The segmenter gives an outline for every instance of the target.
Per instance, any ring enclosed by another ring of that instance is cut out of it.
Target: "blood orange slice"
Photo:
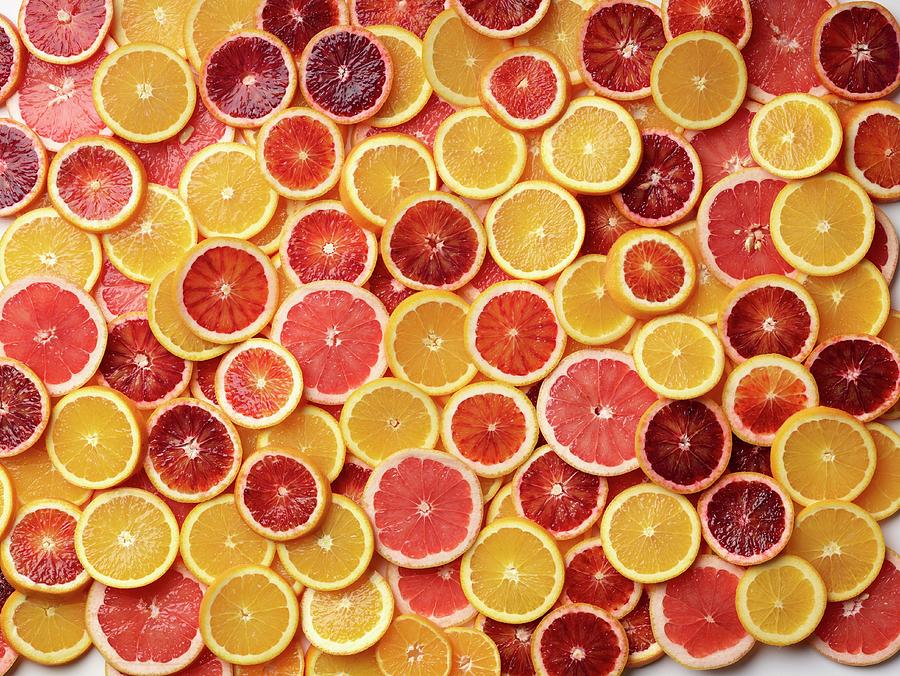
[[[94,288],[93,297],[107,322],[111,321],[119,316],[128,312],[144,312],[147,308],[148,285],[129,279],[116,269],[108,260],[104,260],[102,266],[99,279]]]
[[[195,362],[190,384],[190,388],[191,396],[207,403],[218,406],[216,398],[215,387],[215,375],[218,365],[221,360],[221,355],[204,361]]]
[[[0,357],[0,410],[4,411],[0,419],[0,458],[5,458],[21,454],[33,446],[41,436],[48,423],[50,410],[50,399],[47,389],[34,371],[23,363],[14,359]]]
[[[479,615],[476,621],[476,627],[485,632],[498,649],[500,655],[501,669],[501,674],[509,674],[509,676],[530,676],[535,673],[530,652],[531,638],[539,621],[534,621],[522,624],[507,624]]]
[[[37,198],[41,191],[47,174],[47,154],[37,134],[28,127],[12,120],[0,118],[0,176],[0,216],[8,216],[23,210]],[[0,29],[4,25],[0,21]]]
[[[751,154],[748,139],[750,124],[760,105],[747,100],[728,121],[715,128],[687,134],[687,137],[699,158],[702,169],[702,192],[707,192],[717,182],[743,169],[757,165]]]
[[[551,0],[515,0],[511,2],[497,3],[484,0],[450,0],[449,3],[466,24],[475,31],[493,38],[511,38],[526,33],[539,23],[548,10]]]
[[[711,486],[727,468],[731,452],[731,432],[722,408],[711,399],[701,398],[686,400],[661,400],[651,405],[640,419],[636,435],[636,453],[640,466],[653,482],[677,493],[687,494],[699,492]]]
[[[387,367],[384,338],[388,317],[383,305],[372,293],[343,281],[321,281],[307,284],[293,292],[281,305],[272,323],[272,338],[285,347],[296,357],[303,374],[304,395],[311,403],[342,404],[355,389],[383,375]]]
[[[356,142],[374,135],[387,132],[396,133],[402,133],[413,137],[425,145],[429,151],[433,150],[433,145],[437,130],[441,123],[456,110],[451,105],[435,94],[433,94],[420,112],[409,121],[387,129],[372,127],[364,123],[354,127],[353,137]]]
[[[632,612],[620,619],[620,623],[625,631],[629,645],[629,653],[627,666],[635,668],[654,662],[664,654],[655,637],[652,630],[649,608],[649,598],[645,592],[641,597],[637,606]]]
[[[477,476],[458,460],[443,452],[412,449],[394,454],[376,467],[366,485],[362,502],[375,530],[376,549],[381,556],[397,565],[416,569],[445,565],[462,555],[473,543],[479,532],[482,519],[482,495]]]
[[[354,456],[348,454],[338,477],[331,484],[332,492],[348,497],[356,503],[361,504],[365,485],[372,473],[372,468]]]
[[[755,645],[755,640],[742,626],[735,607],[735,597],[738,583],[743,573],[742,569],[712,556],[700,556],[687,571],[676,579],[654,586],[649,593],[650,616],[654,635],[662,648],[669,656],[688,668],[715,669],[735,663],[746,655]]]
[[[822,405],[844,410],[863,422],[873,420],[891,408],[900,399],[900,355],[895,348],[885,341],[869,334],[836,336],[820,344],[809,357],[807,364],[817,385]]]
[[[395,0],[349,0],[350,21],[353,25],[366,26],[380,24],[396,25],[412,32],[422,39],[428,27],[436,16],[447,7],[447,0],[408,0],[402,3]]]
[[[585,220],[585,237],[581,250],[581,254],[596,254],[607,255],[612,245],[622,234],[637,227],[636,223],[630,220],[615,207],[610,197],[606,195],[578,195],[577,200],[583,211]]]
[[[25,47],[37,58],[50,63],[69,64],[81,62],[91,57],[100,47],[107,35],[113,18],[113,0],[52,0],[24,0],[19,9],[18,21],[19,31]]]
[[[193,503],[207,500],[219,494],[232,483],[239,469],[242,456],[241,442],[236,430],[217,407],[195,399],[181,398],[169,402],[159,407],[148,420],[147,449],[144,466],[148,479],[163,496],[178,502]]]
[[[628,655],[628,642],[625,632],[620,623],[607,612],[588,604],[572,604],[558,607],[545,616],[535,630],[531,644],[532,660],[538,672],[550,676],[563,676],[580,672],[616,676],[624,671]]]
[[[873,198],[881,200],[896,200],[900,195],[900,181],[896,150],[900,145],[900,106],[891,101],[878,101],[856,106],[846,117],[843,155],[844,167],[849,176],[859,183]]]
[[[24,53],[22,49],[22,45],[15,27],[12,22],[4,16],[0,21],[0,103],[5,102],[18,86],[23,72]],[[0,664],[2,664],[2,658],[0,658]]]
[[[414,289],[407,287],[390,274],[382,259],[379,256],[369,279],[363,287],[374,294],[384,305],[388,313],[392,313],[401,302],[415,293]]]
[[[262,0],[256,9],[256,27],[274,35],[285,44],[295,58],[299,59],[306,45],[314,35],[327,28],[347,23],[347,12],[343,0]]]
[[[751,9],[749,0],[662,0],[661,7],[664,31],[668,40],[687,32],[701,30],[719,33],[735,43],[740,50],[748,43],[753,27]]]
[[[765,475],[772,476],[770,461],[770,447],[747,443],[737,436],[733,436],[732,443],[732,453],[729,463],[729,472],[753,472]]]
[[[568,551],[565,557],[566,571],[563,592],[565,603],[587,603],[606,611],[616,618],[622,618],[634,610],[642,596],[643,585],[632,581],[620,574],[610,563],[603,552],[601,539],[598,537],[589,539],[577,544]]]
[[[86,627],[94,645],[108,663],[120,671],[135,675],[170,674],[188,667],[205,649],[199,628],[199,608],[206,588],[182,564],[177,564],[156,581],[139,589],[116,589],[95,581],[88,594],[86,608]]]
[[[872,243],[865,257],[880,269],[889,285],[892,280],[897,269],[898,257],[900,253],[900,244],[893,224],[884,211],[876,206],[875,211],[875,230]]]
[[[600,95],[615,99],[632,100],[650,96],[650,74],[653,61],[666,42],[661,13],[657,6],[643,0],[603,0],[594,5],[584,21],[579,38],[579,67],[585,84]]]
[[[403,613],[416,614],[429,620],[441,627],[451,627],[466,623],[474,617],[476,613],[463,592],[460,580],[460,561],[456,560],[445,565],[424,569],[413,569],[390,565],[387,571],[387,578],[393,590],[398,610]]]

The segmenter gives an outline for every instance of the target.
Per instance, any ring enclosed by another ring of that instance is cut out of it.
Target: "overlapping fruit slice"
[[[23,46],[13,23],[4,16],[0,22],[0,47],[3,53],[3,73],[0,77],[0,102],[5,102],[17,88],[21,80],[24,63],[24,57]]]
[[[863,104],[856,107],[847,115],[844,133],[843,162],[848,175],[860,184],[873,198],[883,200],[896,200],[900,194],[900,182],[896,177],[896,163],[892,149],[900,132],[900,106],[893,102],[885,100]]]
[[[40,438],[48,423],[50,412],[50,400],[47,388],[35,372],[23,363],[15,359],[0,357],[0,404],[5,413],[0,419],[0,458],[6,458],[18,455],[30,449]]]
[[[258,3],[256,10],[256,27],[274,35],[288,47],[295,59],[299,59],[306,45],[313,36],[325,28],[347,23],[348,18],[346,4],[340,0],[265,0]]]
[[[8,216],[22,210],[34,201],[40,193],[47,173],[47,155],[41,140],[31,128],[9,119],[0,120],[0,158],[3,162],[0,178],[3,182],[0,191],[0,216]]]
[[[597,537],[584,540],[570,549],[565,555],[566,569],[563,595],[565,602],[590,604],[609,612],[613,617],[621,619],[635,609],[641,598],[643,585],[630,580],[613,568],[603,551],[601,538]]]
[[[475,626],[486,634],[498,650],[500,661],[501,673],[511,673],[534,674],[534,669],[530,651],[531,637],[538,624],[537,620],[519,624],[510,624],[494,620],[483,615],[478,615]]]
[[[819,341],[824,341],[838,335],[857,334],[876,335],[885,324],[890,313],[890,300],[888,286],[878,268],[869,261],[865,260],[843,273],[828,277],[807,277],[802,283],[814,300],[820,316]]]
[[[876,449],[877,466],[878,470],[865,490],[854,501],[878,520],[882,520],[894,514],[900,507],[900,492],[897,488],[898,469],[900,469],[900,438],[894,430],[881,423],[869,423],[866,427],[872,436]]]
[[[25,0],[20,7],[18,19],[19,31],[25,47],[37,58],[51,63],[66,64],[79,63],[91,57],[100,47],[109,31],[113,16],[113,0],[91,0],[75,3],[51,3],[38,0]]]
[[[661,8],[665,33],[669,40],[686,32],[702,30],[716,32],[728,38],[740,49],[744,47],[749,39],[753,28],[750,0],[663,0]]]
[[[545,616],[534,631],[531,648],[532,660],[538,672],[552,674],[566,674],[582,668],[595,673],[621,674],[626,664],[628,655],[628,641],[625,631],[619,622],[605,611],[587,604],[572,604],[558,607]]]
[[[376,661],[383,674],[408,674],[412,676],[424,676],[437,673],[449,673],[452,665],[452,650],[449,642],[440,628],[430,621],[417,615],[403,614],[395,617],[387,631],[376,647]]]
[[[91,639],[85,628],[85,593],[56,597],[38,594],[27,594],[15,590],[8,598],[0,618],[5,639],[15,652],[36,663],[49,666],[65,664],[74,661],[91,647]]]
[[[463,624],[472,619],[476,612],[462,591],[460,580],[460,560],[445,565],[426,569],[413,569],[390,565],[387,574],[398,608],[404,613],[414,613],[425,618],[441,627],[451,627]]]

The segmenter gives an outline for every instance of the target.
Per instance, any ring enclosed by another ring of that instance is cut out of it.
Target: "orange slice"
[[[711,273],[701,254],[698,243],[696,221],[690,221],[671,228],[669,232],[679,238],[687,247],[697,266],[696,277],[697,281],[694,292],[681,308],[681,312],[697,318],[709,324],[715,324],[718,317],[719,310],[731,289]]]
[[[354,676],[383,676],[382,672],[378,665],[375,654],[375,648],[371,648],[356,654],[344,655],[332,655],[324,652],[311,645],[306,655],[305,673],[309,676],[339,676],[350,673]]]
[[[892,428],[880,423],[870,423],[865,426],[872,436],[876,451],[876,470],[867,488],[853,501],[872,515],[877,520],[884,520],[900,510],[900,436]]]
[[[392,676],[408,675],[413,676],[430,676],[438,674],[449,674],[452,664],[452,648],[443,631],[433,623],[420,616],[404,614],[396,617],[376,648],[376,660],[383,673]]]
[[[545,49],[555,55],[565,67],[571,84],[576,85],[582,83],[582,76],[578,66],[578,58],[579,41],[575,38],[579,33],[589,8],[593,4],[592,0],[552,0],[544,17],[537,25],[525,34],[515,39],[516,45],[529,45]]]
[[[15,456],[2,458],[2,465],[11,482],[15,500],[20,506],[36,500],[55,498],[66,501],[77,506],[83,506],[92,495],[92,489],[79,487],[67,481],[52,463],[43,442],[41,442],[24,452]],[[4,496],[0,510],[0,522],[2,522],[2,514],[12,509],[12,502],[7,506]],[[0,475],[0,487],[4,484]]]
[[[408,121],[417,115],[424,107],[432,93],[432,87],[425,75],[423,68],[423,42],[413,33],[398,26],[381,24],[368,28],[382,43],[390,55],[393,67],[393,80],[390,92],[385,102],[378,112],[369,122],[373,127],[383,128],[396,126]]]
[[[450,643],[453,654],[453,664],[450,671],[450,676],[491,676],[499,672],[501,667],[500,655],[496,645],[483,631],[470,627],[452,627],[445,630],[444,635]]]
[[[184,21],[190,5],[182,0],[113,0],[114,10],[112,33],[119,46],[134,42],[154,42],[168,47],[183,56],[184,52]]]
[[[275,447],[290,451],[307,460],[313,465],[330,481],[335,481],[344,464],[345,448],[339,424],[331,414],[317,406],[303,405],[290,414],[287,418],[278,424],[261,431],[256,441],[256,449]]]
[[[888,319],[891,309],[889,288],[879,269],[871,262],[864,260],[845,272],[829,277],[807,277],[802,283],[813,298],[819,313],[819,326],[818,339],[820,343],[838,335],[851,334],[862,334],[877,335]]]
[[[27,659],[40,664],[51,666],[69,663],[85,653],[91,646],[91,640],[85,625],[86,594],[82,593],[69,596],[54,597],[37,594],[29,596],[15,590],[4,605],[0,617],[4,638],[15,651]]]
[[[209,51],[226,37],[238,31],[255,28],[257,7],[261,4],[256,0],[194,0],[187,4],[186,16],[182,24],[184,45],[190,65],[198,72],[201,70],[203,61]]]

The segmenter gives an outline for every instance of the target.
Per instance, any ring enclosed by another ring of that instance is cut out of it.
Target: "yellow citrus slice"
[[[801,642],[815,630],[824,613],[827,601],[825,585],[815,568],[802,558],[790,555],[784,555],[764,564],[750,567],[745,572],[738,584],[736,594],[736,607],[741,624],[754,638],[769,645],[784,646]]]
[[[518,516],[512,496],[512,492],[513,484],[510,482],[500,488],[494,497],[491,501],[486,514],[486,525],[498,519]]]
[[[876,470],[869,484],[854,502],[868,512],[877,520],[884,520],[900,510],[900,436],[892,428],[880,423],[870,423],[865,426],[872,436],[876,451]]]
[[[0,237],[0,280],[5,285],[29,275],[46,274],[62,278],[87,290],[91,289],[99,277],[102,261],[100,241],[97,235],[82,230],[62,218],[54,208],[38,208],[27,212],[15,219]]]
[[[138,143],[153,143],[173,137],[184,128],[194,112],[197,94],[192,72],[185,60],[170,48],[151,42],[134,42],[119,48],[104,58],[94,76],[92,86],[94,106],[101,119],[119,137]]]
[[[483,631],[472,627],[451,627],[444,631],[445,636],[450,643],[453,654],[453,662],[450,672],[450,676],[492,676],[500,672],[501,667],[500,656],[497,646]]]
[[[353,655],[333,655],[323,652],[312,645],[307,652],[305,670],[306,676],[345,676],[349,675],[358,676],[383,676],[377,662],[374,647]]]
[[[845,272],[829,277],[807,277],[802,283],[813,298],[819,313],[820,322],[818,336],[819,343],[838,335],[851,334],[862,334],[877,335],[886,322],[891,310],[890,292],[884,277],[876,266],[869,261],[864,260]]]
[[[393,67],[393,80],[390,93],[378,113],[368,121],[374,127],[393,127],[408,121],[422,110],[432,93],[432,87],[425,75],[423,68],[423,42],[413,33],[399,26],[380,24],[368,28],[380,40],[390,55]]]
[[[654,59],[650,77],[651,93],[654,101],[663,114],[686,129],[699,130],[709,129],[723,124],[733,116],[744,101],[748,83],[746,66],[741,53],[732,41],[717,33],[709,31],[692,31],[680,35],[666,43]]]
[[[207,54],[213,47],[231,34],[256,27],[256,11],[260,3],[256,0],[194,0],[186,3],[187,7],[186,16],[183,23],[183,37],[185,50],[190,64],[198,73],[201,69],[203,61]]]
[[[124,45],[133,42],[154,42],[168,47],[184,56],[184,24],[186,15],[190,5],[182,0],[113,0],[114,10],[112,32],[118,45]]]
[[[85,625],[86,594],[82,593],[56,597],[37,594],[27,595],[15,590],[4,604],[0,620],[4,637],[13,649],[28,660],[44,665],[53,666],[69,663],[85,653],[91,646],[91,640]]]
[[[619,101],[623,106],[631,115],[642,132],[653,129],[660,129],[669,131],[678,134],[684,133],[684,128],[665,115],[655,104],[652,98],[647,98],[628,101]]]
[[[75,531],[75,545],[79,559],[92,578],[108,586],[126,589],[143,587],[157,580],[170,568],[178,554],[179,540],[178,525],[170,508],[159,498],[145,490],[130,488],[118,488],[97,495],[84,509]]]
[[[247,239],[261,232],[273,217],[278,204],[278,194],[272,189],[262,173],[253,150],[246,146],[236,143],[217,143],[204,148],[191,157],[183,169],[179,182],[179,194],[187,204],[196,221],[199,232],[205,237],[225,236]]]
[[[302,676],[304,672],[304,656],[300,634],[297,634],[292,643],[279,655],[258,665],[234,665],[234,676]]]
[[[679,238],[686,246],[696,264],[696,284],[694,292],[679,310],[684,313],[710,324],[716,324],[719,310],[731,288],[724,284],[714,275],[710,271],[703,258],[698,245],[696,221],[690,221],[671,228],[669,232]]]
[[[871,200],[864,190],[853,180],[835,172],[827,172],[815,177],[787,184],[779,193],[773,205],[770,220],[770,231],[773,243],[783,258],[796,269],[811,275],[832,276],[846,271],[863,259],[870,247],[875,231],[875,215]]]
[[[267,225],[258,233],[250,238],[250,242],[258,247],[267,255],[277,254],[285,231],[285,226],[289,218],[299,211],[305,204],[305,202],[281,198],[278,202],[275,213]]]
[[[276,551],[275,544],[253,531],[241,517],[236,508],[234,494],[227,494],[197,505],[189,512],[182,525],[180,536],[180,552],[185,565],[203,583],[209,585],[220,575],[232,567],[253,564],[268,567],[273,561]]]
[[[436,676],[449,674],[452,666],[452,648],[447,638],[439,627],[421,616],[404,614],[396,617],[376,648],[376,661],[385,676]]]
[[[446,291],[424,291],[413,295],[400,303],[391,315],[385,336],[386,352],[389,367],[394,375],[413,384],[430,396],[449,395],[470,382],[477,372],[465,348],[464,329],[469,305],[457,295]]]
[[[278,424],[261,431],[256,441],[256,449],[275,447],[292,452],[310,462],[330,481],[335,481],[343,466],[345,457],[345,448],[339,425],[333,416],[323,409],[309,405],[303,405],[290,414],[287,418]]]
[[[8,475],[13,487],[16,501],[20,506],[36,500],[54,498],[66,501],[80,507],[92,496],[92,489],[80,487],[68,482],[52,463],[43,443],[39,443],[23,453],[10,457],[2,458],[0,462]]]
[[[711,327],[697,319],[683,314],[673,314],[652,319],[639,329],[633,351],[636,369],[643,382],[656,393],[672,399],[687,399],[701,396],[714,388],[720,381],[724,371],[725,361],[724,348]]]
[[[852,503],[835,500],[826,500],[810,505],[797,514],[793,532],[787,547],[788,553],[802,557],[816,569],[824,581],[829,601],[833,602],[850,600],[864,591],[880,572],[885,554],[885,543],[881,529],[876,521],[862,508]]]
[[[439,432],[439,414],[436,406],[429,396],[417,387],[397,378],[380,378],[365,384],[353,391],[344,404],[340,416],[340,426],[345,443],[350,451],[372,467],[376,466],[395,453],[408,448],[430,449],[435,447]]]
[[[0,533],[5,531],[12,517],[13,511],[16,505],[16,496],[14,486],[10,477],[4,465],[0,465]]]
[[[520,624],[538,619],[552,607],[561,593],[564,580],[564,563],[556,542],[546,531],[533,522],[522,518],[513,517],[494,520],[482,530],[472,546],[462,557],[460,575],[463,592],[473,606],[484,615],[499,622]]]
[[[576,38],[580,31],[588,10],[593,3],[592,0],[552,0],[544,17],[536,26],[523,35],[515,39],[515,45],[528,45],[545,49],[555,55],[567,70],[570,83],[574,85],[580,84],[583,79],[578,66],[578,54],[579,42]]]
[[[561,118],[544,132],[541,138],[540,155],[545,168],[553,179],[568,190],[591,194],[603,194],[616,191],[629,181],[639,166],[642,154],[640,131],[631,115],[619,104],[598,96],[585,96],[573,100]]]
[[[146,198],[132,221],[113,231],[103,234],[101,239],[104,251],[112,264],[128,278],[150,285],[173,261],[178,260],[198,242],[198,230],[188,206],[175,191],[163,186],[150,183],[148,187]]]
[[[334,655],[353,655],[358,654],[377,643],[389,628],[394,613],[394,599],[389,584],[378,572],[372,570],[360,580],[341,590],[332,591],[304,590],[301,600],[302,631],[312,645],[324,652]]]
[[[117,391],[105,387],[91,386],[76,390],[59,399],[54,406],[45,439],[49,458],[66,481],[83,488],[100,489],[116,485],[132,474],[136,468],[141,455],[144,432],[132,402]]]
[[[284,651],[294,637],[299,623],[299,603],[289,584],[270,569],[255,565],[234,567],[216,578],[205,593],[200,610],[200,630],[206,645],[215,655],[228,662],[239,665],[256,665],[272,660]]]
[[[774,175],[789,179],[810,177],[825,170],[837,157],[843,141],[843,132],[838,114],[826,101],[808,94],[788,93],[777,97],[765,104],[753,117],[749,131],[749,143],[751,154],[756,163]]]
[[[771,463],[773,475],[799,504],[806,506],[822,500],[852,500],[859,496],[870,482],[876,467],[876,449],[871,435],[864,425],[848,414],[833,408],[819,406],[797,412],[785,421],[777,431],[771,449]]]

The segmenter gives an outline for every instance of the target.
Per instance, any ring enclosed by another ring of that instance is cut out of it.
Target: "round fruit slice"
[[[531,637],[539,622],[538,620],[520,624],[508,624],[491,619],[483,615],[479,615],[476,619],[475,626],[486,634],[498,650],[500,661],[500,674],[519,674],[528,675],[535,674],[530,651]]]
[[[460,562],[458,559],[448,564],[430,569],[416,569],[404,568],[392,565],[388,567],[387,575],[399,610],[405,613],[416,614],[442,627],[451,627],[466,623],[473,618],[476,612],[463,593],[460,581]]]
[[[477,32],[492,38],[512,38],[526,33],[538,24],[547,12],[551,0],[522,0],[497,6],[478,0],[451,0],[450,4],[463,21],[467,25]]]
[[[569,337],[585,345],[603,345],[619,340],[631,330],[635,323],[634,317],[622,311],[607,294],[605,282],[606,257],[598,254],[580,256],[562,272],[557,279],[553,290],[558,319]]]
[[[452,648],[454,667],[450,674],[471,674],[471,676],[487,676],[491,674],[498,673],[501,667],[500,656],[497,647],[486,633],[472,627],[453,627],[445,631],[445,636],[450,643]]]
[[[640,667],[658,660],[664,654],[655,637],[652,630],[649,608],[649,600],[647,594],[643,594],[636,608],[630,613],[619,620],[627,636],[629,647],[629,653],[627,666],[634,668]]]
[[[100,277],[94,287],[93,297],[106,321],[109,322],[128,312],[147,312],[147,300],[149,288],[147,284],[134,281],[126,277],[110,263],[106,258],[102,264]]]
[[[897,137],[900,132],[900,106],[891,101],[879,101],[857,106],[848,114],[845,126],[843,160],[846,173],[861,185],[875,200],[896,200],[900,195],[900,182],[897,178],[896,161],[893,156]]]
[[[0,419],[0,458],[7,458],[21,454],[33,446],[41,437],[50,417],[50,400],[47,388],[34,371],[23,363],[15,359],[0,357],[0,410],[4,411]]]
[[[808,277],[802,282],[814,299],[820,315],[819,341],[824,341],[835,336],[851,334],[877,334],[885,324],[890,313],[890,300],[888,288],[883,276],[875,265],[865,259],[846,272],[830,277]]]
[[[183,26],[185,17],[189,8],[189,4],[172,0],[160,0],[154,4],[141,0],[113,0],[114,12],[111,34],[119,44],[127,44],[131,42],[154,42],[169,47],[180,54],[184,54]]]
[[[348,23],[347,11],[344,3],[339,0],[265,0],[258,3],[256,10],[256,27],[272,34],[286,45],[295,59],[299,59],[306,45],[312,37],[325,28]]]
[[[369,121],[374,128],[393,128],[414,118],[424,108],[432,93],[432,88],[426,77],[422,66],[423,48],[421,39],[404,28],[392,25],[369,26],[371,33],[379,39],[390,56],[394,75],[389,95],[376,115]]]
[[[22,77],[25,58],[21,42],[14,24],[4,16],[0,22],[0,50],[4,54],[0,61],[3,65],[0,74],[0,103],[5,102],[13,92],[17,89]],[[7,649],[0,659],[0,664],[6,664],[11,651]],[[10,666],[13,661],[9,661]]]
[[[369,26],[378,24],[399,26],[422,38],[429,26],[435,18],[446,6],[446,0],[417,0],[411,3],[401,4],[388,0],[350,0],[347,4],[349,5],[350,23],[361,26]]]
[[[877,520],[882,520],[894,514],[900,507],[900,492],[897,481],[900,467],[900,438],[895,431],[881,423],[871,423],[866,426],[872,437],[876,447],[877,466],[878,470],[867,487],[855,500],[856,504],[860,505]],[[17,496],[20,491],[17,484]]]
[[[756,166],[749,147],[748,138],[749,126],[760,105],[750,101],[745,101],[728,121],[714,128],[688,134],[687,138],[699,157],[702,169],[702,192],[707,192],[715,183],[743,169]],[[728,2],[734,0],[722,0]]]
[[[578,195],[577,200],[584,214],[586,230],[585,237],[581,252],[583,254],[600,254],[606,256],[612,245],[623,233],[636,228],[637,224],[627,218],[614,206],[610,197],[606,195]]]
[[[0,216],[8,216],[23,210],[37,198],[41,191],[47,174],[47,153],[38,135],[27,126],[8,119],[0,119],[0,160],[3,164],[0,173]],[[0,29],[4,28],[4,24],[0,22]],[[1,41],[4,34],[0,34]]]
[[[449,642],[441,629],[428,620],[419,616],[405,614],[396,616],[387,631],[376,647],[376,657],[378,666],[382,673],[392,675],[409,674],[413,676],[425,676],[429,674],[449,674],[452,664],[452,650]]]
[[[619,622],[605,611],[590,605],[577,603],[558,607],[546,615],[537,626],[531,640],[532,661],[539,673],[555,676],[562,676],[583,670],[587,673],[615,676],[623,672],[628,658],[628,642],[625,631]]]
[[[183,34],[185,50],[190,66],[198,73],[202,68],[203,60],[212,48],[232,33],[253,28],[258,8],[261,4],[255,0],[232,0],[226,3],[206,0],[191,0],[183,25]]]
[[[900,244],[893,224],[882,209],[875,206],[875,231],[872,243],[865,257],[879,268],[888,283],[892,281],[897,268],[897,263],[900,256]]]
[[[710,31],[720,34],[732,41],[738,49],[742,49],[750,38],[753,26],[750,0],[675,0],[662,0],[661,9],[664,29],[667,39],[671,40],[680,35],[692,31]]]
[[[262,430],[257,440],[257,449],[272,446],[293,451],[298,455],[308,460],[321,471],[329,481],[335,481],[340,473],[345,463],[345,446],[338,423],[332,415],[319,407],[304,405],[299,407],[282,422],[270,428]]]
[[[241,516],[253,530],[271,540],[279,541],[292,540],[313,530],[324,516],[331,498],[329,485],[322,475],[312,464],[288,452],[271,449],[263,449],[251,455],[245,462],[235,481],[236,505]]]
[[[84,2],[44,2],[40,0],[24,0],[19,10],[18,25],[22,41],[29,52],[39,59],[55,64],[70,64],[82,62],[91,57],[99,49],[109,31],[113,16],[113,0],[88,0]]]
[[[601,538],[595,537],[578,543],[568,551],[565,557],[566,568],[563,598],[566,603],[589,604],[606,611],[613,617],[621,618],[629,614],[637,605],[641,598],[643,586],[626,578],[613,568],[603,551]]]
[[[15,652],[36,663],[51,666],[69,663],[85,653],[91,646],[91,639],[85,628],[85,593],[55,597],[38,594],[29,595],[16,591],[10,595],[0,615],[4,638]]]
[[[116,669],[131,674],[172,673],[187,668],[200,655],[204,647],[197,620],[202,599],[206,588],[181,565],[176,565],[157,581],[141,589],[129,590],[116,589],[95,581],[88,594],[86,609],[86,626],[92,641],[107,663]]]

